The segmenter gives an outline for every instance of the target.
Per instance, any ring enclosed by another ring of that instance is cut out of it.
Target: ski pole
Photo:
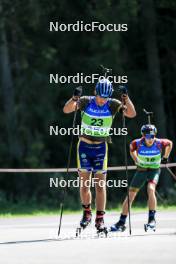
[[[110,73],[112,73],[112,69],[108,68],[106,68],[102,65],[99,66],[101,67],[104,74],[104,77],[107,78],[107,75]]]
[[[125,164],[125,168],[127,183],[127,200],[128,204],[129,220],[129,232],[130,236],[132,234],[131,225],[131,210],[130,206],[129,189],[129,182],[128,169],[127,152],[127,146],[126,148],[127,142],[127,137],[125,134],[124,139],[124,152]],[[124,129],[126,126],[126,117],[125,119],[124,109],[122,109],[123,113],[122,111],[122,125]],[[120,84],[119,89],[121,91],[125,93],[123,94],[127,94],[127,88],[125,86],[121,85]],[[125,103],[122,96],[122,107],[125,106]]]
[[[61,227],[62,223],[62,219],[64,208],[65,199],[66,195],[66,186],[63,191],[63,196],[62,200],[60,204],[60,217],[59,221],[58,236],[60,235]],[[68,176],[70,164],[71,156],[72,152],[73,138],[74,134],[72,132],[71,139],[69,149],[68,156],[67,165],[66,176]],[[76,102],[75,110],[74,114],[72,127],[73,129],[74,130],[76,122],[76,119],[78,107],[77,103]]]
[[[128,204],[129,218],[129,232],[130,236],[132,234],[131,227],[131,212],[130,205],[129,190],[129,180],[128,171],[127,156],[127,150],[126,143],[127,145],[126,136],[125,134],[124,139],[124,149],[125,165],[125,170],[127,182],[127,200]],[[127,127],[126,126],[126,121],[124,113],[122,114],[122,118],[123,128]]]
[[[171,176],[172,174],[172,176],[176,181],[176,176],[167,165],[165,167],[168,171],[170,174]]]
[[[153,117],[153,112],[149,112],[145,109],[143,109],[143,111],[147,116],[148,120],[148,124],[151,124],[151,117]]]

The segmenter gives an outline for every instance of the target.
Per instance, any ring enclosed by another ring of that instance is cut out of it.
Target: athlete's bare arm
[[[77,104],[77,109],[79,109],[79,105],[76,97],[72,97],[74,98],[69,99],[66,103],[63,108],[63,112],[67,114],[75,111],[76,107]]]
[[[132,102],[128,96],[127,95],[123,95],[122,99],[125,104],[126,108],[124,111],[124,114],[126,117],[133,118],[137,115],[136,114],[135,108]]]
[[[168,140],[167,139],[168,143],[168,144],[165,148],[163,157],[166,158],[168,158],[172,149],[173,145],[172,141]]]
[[[134,162],[136,163],[137,159],[137,151],[130,151],[130,154]]]

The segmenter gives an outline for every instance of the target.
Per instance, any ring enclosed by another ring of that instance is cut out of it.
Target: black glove
[[[128,95],[128,89],[127,85],[119,85],[119,90],[122,95]]]
[[[76,87],[73,94],[73,97],[81,97],[82,93],[82,86],[78,86],[80,87]]]
[[[163,157],[161,160],[162,165],[163,164],[167,164],[168,162],[168,158]]]

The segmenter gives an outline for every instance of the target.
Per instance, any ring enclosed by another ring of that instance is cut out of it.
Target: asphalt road
[[[80,238],[75,239],[75,230],[80,219],[80,215],[64,215],[61,234],[59,240],[57,236],[58,222],[58,217],[54,216],[42,217],[14,218],[0,219],[0,263],[3,264],[41,264],[64,264],[68,263],[77,264],[90,264],[98,263],[105,264],[126,263],[130,264],[147,263],[170,263],[168,264],[176,263],[176,212],[158,212],[157,217],[157,228],[156,232],[151,231],[146,233],[143,227],[147,219],[147,212],[145,213],[138,213],[132,214],[132,234],[130,237],[128,229],[123,233],[109,234],[109,238],[97,238],[93,224],[85,231]],[[106,214],[106,223],[108,226],[116,221],[118,215],[114,214]]]

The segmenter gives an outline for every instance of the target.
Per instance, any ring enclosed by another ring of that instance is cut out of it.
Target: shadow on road
[[[32,243],[54,242],[58,242],[76,240],[96,239],[104,239],[121,238],[132,238],[139,237],[156,236],[169,236],[176,235],[176,232],[172,233],[154,233],[131,235],[132,236],[128,235],[119,236],[121,235],[111,236],[109,234],[107,238],[103,237],[96,236],[86,237],[77,237],[73,236],[62,238],[48,239],[44,239],[28,240],[14,241],[0,242],[0,245],[8,245]]]

